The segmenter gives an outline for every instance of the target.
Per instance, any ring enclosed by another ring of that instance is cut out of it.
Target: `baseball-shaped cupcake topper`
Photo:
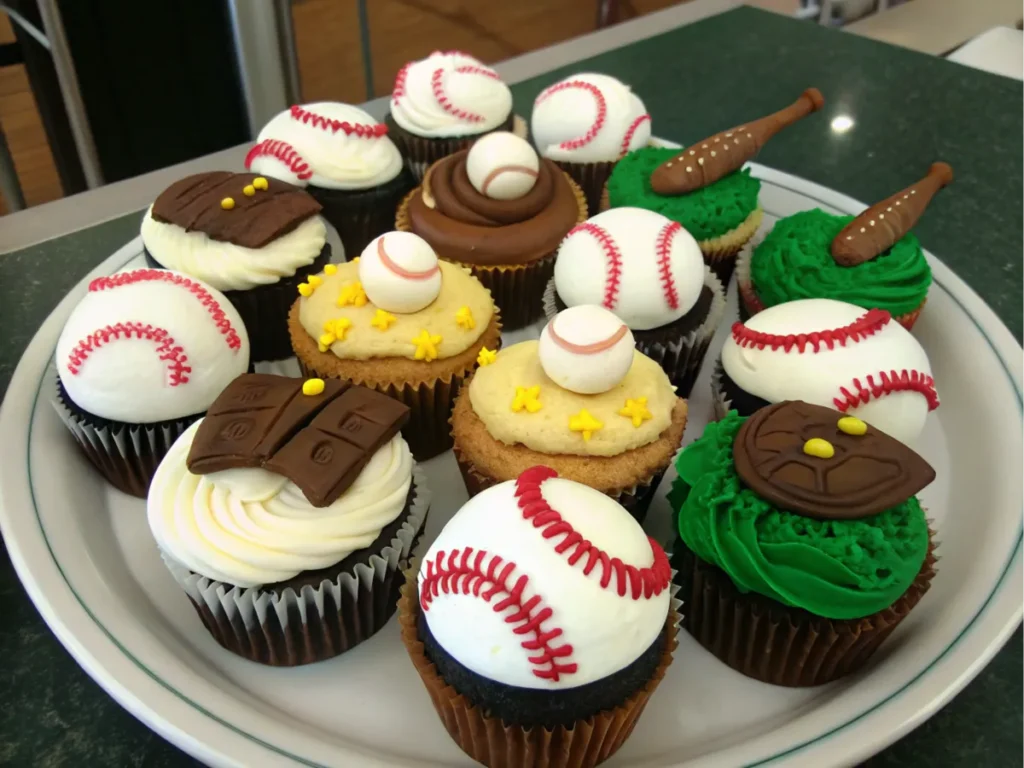
[[[864,422],[827,408],[798,401],[785,401],[762,409],[746,420],[738,432],[732,449],[736,470],[743,482],[758,495],[783,508],[817,519],[855,519],[871,516],[904,502],[932,482],[936,476],[933,468],[913,450]]]
[[[626,324],[610,311],[595,305],[581,305],[564,310],[550,321],[541,334],[538,346],[538,354],[543,371],[560,387],[581,394],[594,394],[608,391],[620,383],[631,367],[634,355],[634,338]]]
[[[410,313],[418,311],[434,302],[441,289],[442,278],[436,254],[427,242],[415,234],[395,231],[377,237],[362,252],[359,263],[359,278],[366,295],[374,305],[389,312]]]
[[[944,162],[936,162],[931,166],[927,175],[915,184],[870,207],[843,228],[833,241],[831,247],[831,254],[836,263],[843,266],[855,266],[873,259],[882,254],[908,233],[920,217],[935,194],[953,180],[952,168]]]
[[[709,185],[737,170],[746,162],[754,158],[768,140],[781,130],[820,109],[824,103],[822,95],[816,88],[809,88],[791,105],[772,114],[714,135],[689,147],[654,170],[651,175],[651,187],[657,193],[663,195],[682,195]]]
[[[477,191],[489,198],[499,200],[518,199],[525,195],[535,186],[539,173],[539,158],[532,146],[525,140],[511,133],[498,131],[488,134],[473,144],[466,157],[466,171],[470,182]]]

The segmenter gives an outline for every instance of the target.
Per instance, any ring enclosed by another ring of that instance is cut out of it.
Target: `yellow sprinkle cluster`
[[[569,422],[569,431],[581,433],[584,441],[589,441],[594,433],[604,427],[603,423],[593,417],[586,409],[582,409],[578,414],[570,417]]]
[[[412,341],[416,348],[414,356],[414,359],[429,362],[437,359],[438,355],[437,347],[442,341],[442,335],[432,335],[424,328]]]
[[[302,389],[302,393],[307,396],[315,396],[321,394],[325,388],[325,384],[323,380],[319,378],[311,378],[303,382]]]
[[[469,307],[467,306],[463,306],[456,311],[455,318],[456,326],[465,330],[471,330],[475,328],[475,320]]]
[[[837,426],[839,430],[847,434],[855,436],[860,436],[866,434],[867,430],[867,424],[859,418],[851,416],[844,416],[838,420]]]
[[[511,404],[511,410],[516,413],[526,410],[529,413],[535,413],[541,409],[542,405],[539,401],[540,389],[540,385],[529,387],[521,387],[517,386],[515,389],[515,395]]]
[[[378,308],[370,322],[371,326],[377,328],[381,331],[387,331],[391,324],[396,321],[396,317],[392,314],[382,309]]]
[[[819,438],[811,438],[804,443],[803,452],[808,455],[824,459],[829,459],[833,457],[835,452],[833,445],[826,440]]]
[[[346,332],[352,327],[352,323],[350,319],[342,317],[332,320],[328,320],[324,325],[324,332],[320,337],[318,341],[318,345],[321,352],[326,352],[333,343],[340,340],[344,340]]]
[[[360,281],[354,281],[345,284],[342,288],[336,303],[338,307],[352,306],[359,307],[366,306],[368,299]]]
[[[624,407],[618,411],[618,415],[631,419],[632,424],[636,429],[642,425],[643,421],[652,419],[652,413],[646,408],[647,398],[642,396],[641,398],[631,399],[627,398]]]
[[[483,346],[478,354],[477,359],[478,365],[482,367],[491,364],[496,360],[497,352],[496,350],[490,350]]]
[[[267,190],[269,185],[268,180],[264,177],[257,177],[253,179],[252,186],[257,190]]]

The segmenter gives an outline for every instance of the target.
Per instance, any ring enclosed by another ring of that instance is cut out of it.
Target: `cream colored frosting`
[[[247,290],[263,285],[273,284],[293,275],[300,268],[311,264],[320,254],[326,242],[326,226],[320,217],[314,216],[300,223],[296,228],[258,249],[247,248],[223,241],[214,240],[204,233],[197,231],[188,231],[174,224],[158,222],[151,216],[152,206],[143,218],[141,236],[146,249],[160,265],[193,276],[220,290]]]
[[[338,563],[353,552],[369,546],[403,511],[412,480],[413,458],[406,442],[398,435],[376,452],[352,485],[328,507],[314,508],[290,480],[262,469],[229,470],[205,475],[194,475],[186,468],[186,459],[201,419],[176,441],[155,474],[147,500],[148,522],[158,545],[165,554],[197,574],[232,585],[250,587],[287,580],[304,571],[322,569]]]
[[[613,456],[653,442],[671,423],[676,397],[674,389],[659,365],[639,352],[634,352],[633,364],[621,382],[605,392],[590,395],[578,394],[559,387],[544,372],[539,359],[537,341],[527,341],[506,348],[499,352],[494,362],[477,370],[469,386],[470,404],[492,437],[508,444],[520,444],[542,453],[605,456]],[[540,410],[532,413],[525,409],[514,413],[512,405],[519,387],[528,388],[539,385]],[[589,440],[569,429],[569,419],[584,409],[604,426],[593,432]],[[631,419],[619,414],[628,399],[637,400],[646,397],[646,407],[651,416],[635,428]]]
[[[338,358],[359,360],[394,357],[416,359],[417,344],[412,341],[424,331],[431,337],[441,337],[435,344],[438,359],[448,358],[460,354],[475,344],[491,322],[494,312],[494,304],[489,292],[463,267],[440,261],[442,284],[437,299],[422,310],[409,314],[391,313],[385,330],[373,325],[378,309],[367,298],[362,306],[348,305],[339,308],[338,299],[344,289],[352,290],[359,281],[359,262],[338,264],[334,275],[321,274],[322,284],[316,287],[311,295],[300,300],[299,319],[302,326],[311,337],[319,340],[333,321],[344,318],[352,324],[328,347]],[[460,326],[457,318],[463,308],[467,308],[473,327]]]

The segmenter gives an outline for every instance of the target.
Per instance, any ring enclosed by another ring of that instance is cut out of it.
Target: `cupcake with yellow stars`
[[[340,379],[381,391],[406,404],[412,411],[404,435],[418,461],[428,459],[452,447],[449,420],[458,391],[482,359],[500,346],[500,316],[489,291],[463,267],[439,260],[427,242],[412,233],[388,232],[372,241],[357,260],[331,266],[299,285],[299,297],[290,310],[288,326],[293,349],[305,376]]]
[[[493,485],[513,479],[530,467],[541,465],[552,467],[562,477],[585,484],[614,498],[641,521],[659,481],[681,445],[688,409],[659,365],[635,349],[631,331],[616,315],[596,305],[580,305],[559,313],[545,326],[539,340],[518,343],[495,354],[482,353],[480,367],[456,400],[452,420],[454,451],[470,496]]]

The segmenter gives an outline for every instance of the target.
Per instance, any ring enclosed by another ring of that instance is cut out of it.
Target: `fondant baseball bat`
[[[651,174],[651,186],[655,193],[663,195],[681,195],[706,186],[741,168],[744,163],[756,156],[765,143],[779,131],[822,107],[825,100],[817,88],[807,88],[793,104],[770,115],[714,135],[685,149],[678,155],[658,166]]]
[[[845,266],[855,266],[875,258],[891,247],[909,231],[921,216],[935,194],[953,180],[952,168],[944,162],[935,162],[930,168],[927,175],[915,184],[868,208],[840,231],[831,243],[831,254],[836,263]]]

